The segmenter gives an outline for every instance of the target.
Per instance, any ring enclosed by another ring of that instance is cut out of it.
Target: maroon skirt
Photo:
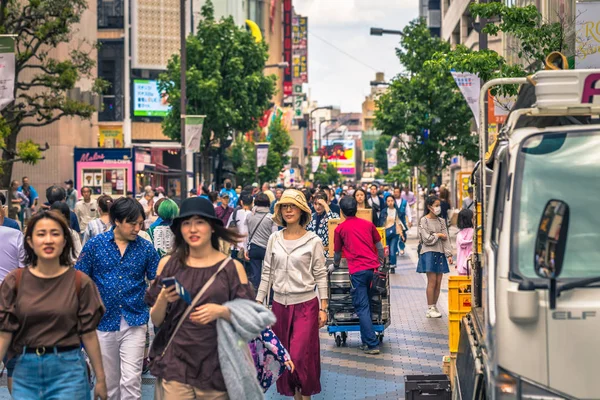
[[[311,396],[321,392],[320,376],[321,372],[319,332],[319,302],[316,297],[311,300],[303,303],[285,306],[273,301],[272,310],[278,320],[271,328],[288,351],[295,368],[293,375],[287,368],[282,376],[276,382],[278,393],[285,396],[294,396],[297,388],[303,396]]]

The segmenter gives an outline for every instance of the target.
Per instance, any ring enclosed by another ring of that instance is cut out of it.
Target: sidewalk
[[[390,275],[391,300],[391,324],[385,332],[384,340],[381,348],[382,354],[375,356],[364,355],[358,348],[360,341],[358,332],[349,332],[346,347],[336,347],[333,337],[328,335],[324,328],[320,334],[322,370],[321,375],[322,392],[312,398],[316,400],[323,399],[367,400],[398,399],[405,399],[404,375],[423,374],[441,374],[442,357],[449,354],[448,343],[448,318],[447,277],[443,280],[442,290],[438,304],[438,310],[444,315],[439,319],[428,319],[424,317],[427,310],[425,295],[426,279],[424,275],[416,273],[417,253],[416,227],[410,230],[405,256],[399,258],[398,268],[395,275]],[[143,384],[143,400],[153,400],[154,378],[144,375]],[[5,377],[0,382],[0,400],[9,399]],[[266,399],[277,400],[286,398],[276,394],[276,388],[272,387],[266,395]],[[451,228],[451,242],[454,248],[456,230]]]

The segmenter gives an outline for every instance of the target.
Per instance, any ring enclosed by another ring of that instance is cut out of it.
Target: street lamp
[[[186,126],[185,120],[186,116],[186,105],[187,101],[186,94],[186,72],[187,68],[186,45],[186,15],[185,10],[186,4],[186,0],[180,0],[180,87],[180,126],[181,148],[181,180],[180,189],[182,202],[187,196],[187,157],[185,144],[186,140],[185,130]]]
[[[281,63],[272,64],[268,64],[264,66],[264,69],[271,68],[275,68],[284,69],[289,67],[289,63],[287,62],[279,62]]]
[[[309,132],[313,132],[312,114],[316,111],[318,110],[325,109],[332,110],[333,108],[333,106],[321,106],[323,107],[318,107],[309,112]],[[311,149],[312,147],[312,142],[311,144]],[[320,147],[320,142],[319,145]]]
[[[335,119],[331,119],[329,120],[325,120],[320,122],[319,125],[319,149],[321,149],[322,145],[322,124],[325,123],[337,122],[339,120]]]
[[[383,36],[384,34],[388,34],[404,36],[404,34],[402,31],[394,30],[387,30],[387,29],[371,27],[370,30],[370,35],[375,36]]]

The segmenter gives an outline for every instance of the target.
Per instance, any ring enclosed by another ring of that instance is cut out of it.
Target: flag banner
[[[481,85],[479,77],[476,74],[451,71],[451,73],[460,90],[472,111],[478,127],[480,125],[479,116],[479,97]]]
[[[257,143],[255,144],[256,148],[256,152],[257,166],[259,168],[267,165],[269,143],[267,142],[263,142],[265,143]]]
[[[320,156],[312,156],[311,161],[311,169],[312,173],[316,173],[319,167],[321,158]]]
[[[185,116],[185,150],[187,154],[195,153],[200,151],[201,140],[202,138],[203,124],[205,116]]]
[[[387,151],[387,157],[388,171],[397,166],[398,164],[398,160],[397,156],[398,150],[397,148],[392,148]]]
[[[0,36],[0,110],[4,109],[7,106],[14,101],[15,73],[15,42],[13,36]]]

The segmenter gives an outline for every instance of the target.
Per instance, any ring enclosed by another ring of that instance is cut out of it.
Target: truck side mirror
[[[539,224],[535,247],[535,252],[534,263],[536,274],[541,277],[553,280],[560,276],[565,253],[568,232],[569,218],[569,207],[566,202],[559,200],[550,200],[546,206]]]

